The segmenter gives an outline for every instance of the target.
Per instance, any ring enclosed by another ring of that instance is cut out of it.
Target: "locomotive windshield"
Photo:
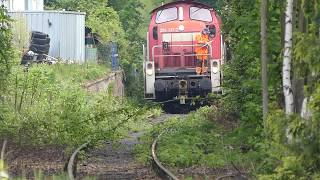
[[[170,21],[175,20],[178,18],[177,8],[175,7],[170,8],[161,10],[158,11],[156,15],[156,23],[162,23]]]
[[[190,19],[194,20],[198,20],[207,22],[211,22],[212,21],[212,17],[210,11],[207,9],[196,7],[190,7]]]

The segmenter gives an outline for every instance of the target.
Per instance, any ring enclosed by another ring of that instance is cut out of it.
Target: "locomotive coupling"
[[[185,80],[180,80],[179,83],[179,96],[180,104],[185,104],[186,98],[187,100],[188,86],[188,82]]]
[[[187,81],[185,80],[180,80],[179,83],[179,89],[180,95],[185,95],[187,92],[188,86],[187,85]]]

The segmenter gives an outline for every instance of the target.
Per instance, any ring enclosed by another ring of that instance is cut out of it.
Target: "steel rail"
[[[89,142],[83,144],[78,148],[77,148],[71,156],[68,162],[67,168],[68,176],[70,180],[75,180],[75,175],[74,168],[75,170],[77,156],[80,151],[88,146]]]
[[[87,148],[90,143],[90,141],[87,142],[83,144],[74,151],[69,160],[67,166],[67,170],[68,176],[70,180],[75,180],[76,178],[75,172],[76,173],[77,156],[80,151],[86,148]],[[159,135],[153,143],[152,146],[152,157],[155,164],[159,169],[165,173],[168,179],[177,180],[179,180],[176,176],[163,166],[156,156],[156,150],[157,142],[160,137],[165,131]]]
[[[7,139],[5,139],[3,143],[3,145],[1,151],[0,160],[4,160],[5,151],[7,143]]]
[[[157,143],[159,139],[164,132],[160,134],[154,141],[152,145],[151,151],[152,153],[152,158],[155,164],[159,169],[160,170],[163,172],[168,179],[177,180],[179,180],[173,173],[164,167],[157,157],[156,152]]]
[[[10,178],[8,173],[5,171],[4,171],[3,167],[4,169],[3,165],[4,167],[4,161],[5,151],[7,143],[7,139],[5,139],[3,143],[2,150],[1,148],[0,163],[0,180],[3,179],[5,180]]]

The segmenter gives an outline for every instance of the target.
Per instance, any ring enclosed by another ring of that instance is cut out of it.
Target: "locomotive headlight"
[[[150,76],[153,74],[153,67],[152,63],[148,63],[147,65],[146,74]]]
[[[211,71],[215,74],[219,72],[219,68],[218,63],[217,61],[213,61],[212,64],[212,66]]]
[[[151,76],[153,74],[153,70],[151,69],[147,69],[146,72],[147,75]]]
[[[181,24],[178,28],[179,31],[181,32],[185,30],[185,27],[182,25]]]

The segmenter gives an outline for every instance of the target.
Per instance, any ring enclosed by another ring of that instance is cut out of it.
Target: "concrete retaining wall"
[[[121,71],[117,71],[109,74],[107,77],[85,84],[85,88],[90,92],[99,92],[109,90],[107,89],[112,88],[112,91],[113,95],[115,96],[122,97],[126,94],[124,94],[123,72]],[[111,86],[112,84],[112,87]]]

